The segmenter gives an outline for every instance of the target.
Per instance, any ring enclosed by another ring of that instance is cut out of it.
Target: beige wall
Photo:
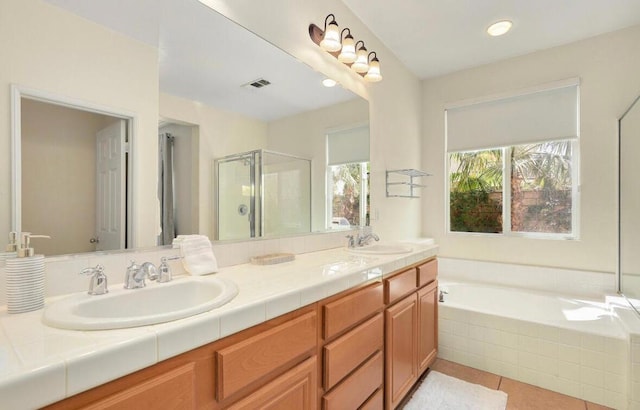
[[[214,238],[216,233],[214,206],[214,194],[213,163],[214,159],[237,153],[266,147],[267,126],[264,122],[252,119],[239,114],[220,110],[197,102],[163,93],[160,96],[160,115],[163,119],[174,120],[199,126],[199,199],[198,203],[199,213],[199,233]]]
[[[326,191],[325,184],[327,160],[326,155],[326,136],[328,131],[365,125],[369,123],[369,107],[367,101],[358,98],[350,101],[270,122],[268,126],[268,135],[267,148],[274,151],[295,155],[312,160],[312,231],[325,230],[326,204]]]
[[[10,85],[14,84],[130,113],[136,116],[133,146],[136,161],[134,167],[134,226],[137,233],[134,246],[154,246],[157,227],[157,215],[154,206],[140,206],[143,199],[155,197],[156,186],[144,182],[157,179],[157,152],[158,54],[156,49],[115,33],[39,0],[3,0],[0,4],[0,68],[0,116],[3,120],[0,126],[0,240],[0,247],[6,243],[5,233],[10,230],[11,188],[10,178],[11,156]]]
[[[424,233],[435,238],[439,244],[441,256],[614,272],[616,261],[616,237],[617,233],[616,204],[617,119],[640,91],[640,26],[567,45],[463,71],[423,82],[423,124],[424,130],[423,167],[436,175],[428,179],[429,187],[425,190]],[[581,77],[580,157],[581,187],[580,216],[580,240],[567,241],[450,234],[445,233],[445,199],[444,108],[446,103],[511,91],[571,77]]]
[[[421,214],[420,200],[385,197],[385,169],[416,168],[421,167],[420,154],[421,138],[422,94],[419,80],[400,63],[391,50],[387,49],[354,14],[340,0],[326,0],[322,2],[307,0],[292,2],[288,0],[274,0],[257,2],[252,0],[204,0],[213,8],[274,44],[315,69],[333,78],[370,102],[371,158],[371,183],[372,227],[385,240],[399,239],[418,236],[421,232]],[[329,13],[334,13],[341,27],[349,27],[356,38],[364,40],[368,49],[376,51],[381,63],[383,82],[368,85],[359,77],[313,43],[308,36],[308,26],[311,22],[321,26]],[[264,18],[273,14],[277,10],[274,18]]]

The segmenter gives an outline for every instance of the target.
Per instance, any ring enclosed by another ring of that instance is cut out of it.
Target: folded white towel
[[[210,240],[207,236],[201,235],[179,235],[173,242],[173,247],[179,247],[181,251],[182,261],[185,270],[192,275],[204,275],[216,272],[218,271],[217,261],[213,252]]]

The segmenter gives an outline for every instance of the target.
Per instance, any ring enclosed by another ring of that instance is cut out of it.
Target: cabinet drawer
[[[217,396],[218,400],[224,399],[237,392],[244,387],[276,370],[280,369],[308,352],[312,352],[316,345],[317,332],[315,312],[310,312],[267,331],[216,352],[218,381],[217,388]]]
[[[323,409],[327,410],[336,409],[355,409],[361,406],[383,383],[383,357],[382,352],[379,352],[371,358],[362,366],[330,392],[323,397]]]
[[[383,305],[383,286],[380,282],[372,285],[323,306],[324,323],[323,326],[323,336],[325,340],[330,338],[358,323],[382,309]]]
[[[417,272],[416,268],[413,268],[384,280],[385,284],[385,302],[388,304],[392,303],[411,292],[417,289]]]
[[[382,349],[384,340],[383,314],[379,313],[378,315],[357,327],[338,339],[324,347],[324,384],[325,390],[329,390],[341,380],[356,368],[375,352]]]
[[[437,262],[437,258],[432,260],[417,267],[418,273],[418,287],[421,287],[433,281],[437,278],[438,267]]]
[[[383,410],[384,406],[384,402],[383,389],[379,388],[358,410]]]
[[[163,374],[140,383],[118,393],[95,402],[82,408],[89,409],[109,409],[113,410],[120,409],[124,410],[135,408],[195,408],[195,363],[189,363]]]

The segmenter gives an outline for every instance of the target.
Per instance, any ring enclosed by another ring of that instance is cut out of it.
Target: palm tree
[[[570,195],[572,183],[571,165],[572,149],[571,141],[558,141],[518,146],[511,149],[511,220],[512,230],[517,231],[549,232],[566,233],[571,231],[571,199]],[[544,199],[544,204],[537,204],[533,206],[526,206],[524,196],[531,191],[536,192],[537,200]]]
[[[517,231],[569,232],[571,216],[571,141],[560,141],[516,146],[509,150],[511,163],[511,229]],[[476,196],[476,208],[463,210],[463,212],[478,212],[478,209],[491,204],[489,194],[503,191],[503,175],[502,149],[455,153],[450,154],[451,170],[450,174],[452,226],[454,211],[454,197],[459,203],[463,198],[468,208],[470,195]],[[524,200],[527,192],[536,191],[535,197],[545,198],[545,204],[527,205]],[[461,230],[478,231],[475,227],[462,226]],[[462,197],[463,192],[467,198]]]

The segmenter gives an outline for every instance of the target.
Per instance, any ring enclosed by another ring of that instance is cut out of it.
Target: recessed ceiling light
[[[512,26],[512,22],[508,20],[501,20],[490,25],[487,29],[487,33],[492,36],[500,36],[506,33],[510,30]]]
[[[330,78],[327,78],[323,80],[322,83],[325,87],[334,87],[337,83],[338,82]]]

